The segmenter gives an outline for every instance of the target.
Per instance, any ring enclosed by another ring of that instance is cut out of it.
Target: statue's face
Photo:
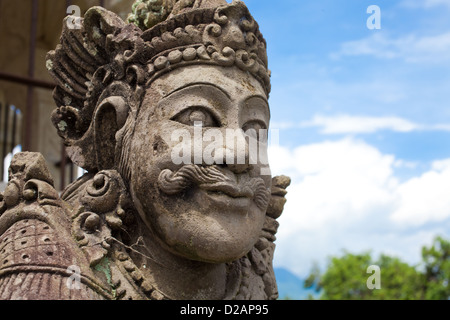
[[[177,69],[155,80],[147,90],[136,121],[134,134],[131,142],[128,167],[131,173],[130,187],[133,199],[141,217],[150,230],[167,250],[189,259],[215,263],[233,261],[245,255],[254,245],[260,236],[264,221],[271,181],[271,177],[267,172],[268,166],[264,164],[267,145],[260,142],[258,151],[250,150],[249,144],[256,145],[257,137],[254,133],[269,127],[269,107],[263,88],[255,78],[235,67],[200,66],[196,65]]]

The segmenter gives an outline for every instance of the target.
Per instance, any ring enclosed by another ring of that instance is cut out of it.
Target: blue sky
[[[430,245],[434,235],[450,236],[450,0],[278,0],[245,0],[268,43],[269,66],[272,71],[271,128],[280,130],[280,144],[271,148],[271,165],[274,174],[288,174],[293,179],[278,235],[275,266],[287,268],[299,275],[306,275],[314,262],[324,265],[330,255],[340,255],[343,248],[356,253],[371,249],[375,256],[382,252],[398,256],[411,263],[419,263],[421,246]],[[381,30],[369,30],[366,23],[371,15],[366,10],[371,5],[377,5],[381,11]]]

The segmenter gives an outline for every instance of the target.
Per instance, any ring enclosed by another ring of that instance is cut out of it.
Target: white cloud
[[[438,160],[433,162],[431,167],[432,167],[433,170],[438,171],[442,171],[447,169],[450,168],[450,159],[445,159],[443,160]]]
[[[359,116],[341,115],[330,117],[315,115],[311,121],[305,122],[300,125],[302,127],[320,127],[322,128],[321,132],[325,134],[359,133],[373,133],[380,130],[390,130],[400,132],[409,132],[420,129],[421,126],[404,119],[397,117],[381,117]]]
[[[311,120],[302,122],[295,127],[299,128],[317,127],[320,128],[320,133],[325,134],[365,134],[374,133],[383,130],[387,130],[397,132],[428,131],[450,131],[450,124],[419,124],[403,118],[394,116],[375,117],[371,116],[359,116],[342,114],[340,115],[331,116],[315,115]],[[283,129],[294,128],[294,124],[290,122],[290,128],[286,123],[283,127]]]
[[[351,218],[356,218],[366,210],[392,202],[390,189],[398,184],[393,177],[392,167],[395,160],[393,156],[381,154],[378,150],[360,141],[349,138],[335,142],[326,142],[302,146],[290,151],[283,147],[277,147],[271,150],[271,157],[270,161],[273,172],[284,173],[292,177],[293,183],[289,190],[287,209],[298,210],[301,214],[295,217],[287,214],[286,219],[293,218],[297,223],[288,223],[284,230],[287,233],[295,233],[299,223],[302,229],[316,229],[325,223],[345,221]]]
[[[323,264],[327,256],[341,254],[341,248],[356,252],[372,249],[374,253],[386,253],[398,256],[411,263],[419,262],[421,246],[430,243],[433,236],[445,231],[446,224],[450,229],[450,196],[445,195],[450,192],[450,159],[434,162],[429,171],[418,177],[402,182],[395,176],[395,168],[404,165],[413,165],[391,156],[384,154],[374,147],[362,141],[348,138],[337,141],[329,141],[297,147],[292,150],[280,146],[270,148],[270,162],[274,175],[285,174],[291,176],[292,183],[288,190],[287,201],[284,212],[280,219],[275,265],[287,267],[300,275],[306,275],[310,269],[312,262],[317,261]]]
[[[346,56],[373,56],[382,59],[401,59],[407,62],[416,63],[440,63],[450,61],[450,31],[436,35],[419,37],[419,36],[412,34],[396,38],[392,38],[384,33],[374,33],[369,37],[358,40],[346,42],[342,44],[340,49],[337,53],[333,53],[331,57],[337,59]]]
[[[423,2],[425,7],[432,7],[436,6],[445,5],[445,6],[450,7],[450,1],[448,0],[424,0]]]
[[[394,168],[404,168],[413,169],[417,168],[418,164],[418,162],[407,161],[400,159],[399,159],[394,162]]]
[[[450,217],[450,159],[443,161],[437,161],[432,164],[432,169],[420,176],[412,179],[399,186],[397,192],[399,197],[398,202],[398,208],[392,214],[391,219],[395,222],[407,226],[420,226],[430,222],[440,222]]]
[[[449,8],[450,8],[450,1],[448,0],[404,0],[399,4],[403,7],[414,8],[421,8],[428,9],[441,6],[445,6]]]

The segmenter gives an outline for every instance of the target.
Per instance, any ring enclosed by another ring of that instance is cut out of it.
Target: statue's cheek
[[[161,136],[157,135],[154,140],[152,144],[152,155],[155,157],[165,156],[169,151],[169,147],[170,148],[168,144]]]

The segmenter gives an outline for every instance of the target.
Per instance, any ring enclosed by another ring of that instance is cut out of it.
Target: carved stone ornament
[[[272,264],[279,216],[282,212],[290,179],[284,176],[272,178],[266,162],[267,142],[258,144],[257,160],[250,148],[253,141],[265,141],[259,135],[268,129],[270,116],[268,102],[270,75],[267,66],[266,44],[257,24],[242,1],[209,0],[138,0],[127,23],[111,12],[99,7],[88,9],[78,28],[72,28],[64,21],[60,44],[47,55],[47,68],[58,84],[53,93],[57,107],[51,118],[66,146],[70,159],[88,172],[59,194],[56,190],[42,154],[25,152],[14,155],[9,171],[9,183],[0,198],[0,299],[152,299],[203,299],[207,300],[230,299],[275,299],[279,296]],[[243,161],[239,158],[239,139],[244,142]],[[230,131],[235,133],[231,140],[225,138]]]

